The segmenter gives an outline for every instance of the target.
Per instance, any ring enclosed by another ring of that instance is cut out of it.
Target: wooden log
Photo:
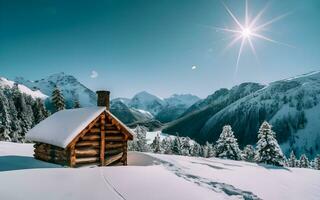
[[[105,161],[105,165],[109,165],[117,161],[122,158],[122,154],[124,153],[119,153],[119,154],[112,156],[108,157]]]
[[[112,149],[121,148],[125,145],[124,144],[123,142],[120,142],[116,143],[106,143],[106,149]]]
[[[123,152],[123,148],[119,148],[117,149],[113,149],[107,150],[105,151],[105,155],[114,155],[120,153],[122,153]]]
[[[125,140],[123,136],[108,136],[107,134],[106,138],[106,142],[111,141],[123,141],[124,143]]]
[[[94,163],[100,160],[100,158],[98,157],[88,157],[86,158],[77,158],[75,161],[76,164],[85,164]]]
[[[91,133],[100,133],[100,128],[92,128],[88,131]]]
[[[100,138],[100,135],[95,135],[87,134],[82,137],[83,142],[84,140],[89,141],[95,141],[100,140],[101,136]]]
[[[104,164],[105,160],[105,115],[102,115],[101,118],[101,123],[100,121],[101,125],[100,130],[101,134],[100,147],[100,158],[101,166],[102,166],[106,165]]]
[[[50,161],[50,160],[53,161],[59,161],[63,162],[67,160],[67,158],[65,157],[52,156],[44,154],[35,153],[34,156],[35,158],[39,158]]]
[[[38,147],[39,148],[35,148],[34,151],[37,152],[41,152],[49,154],[55,154],[62,155],[66,155],[69,153],[65,150],[61,151],[62,150],[50,149],[46,149]]]
[[[120,134],[122,133],[118,130],[112,130],[108,129],[110,130],[107,129],[106,133],[108,134],[112,134],[112,135],[116,134]]]
[[[76,157],[91,157],[99,155],[100,153],[99,149],[84,149],[78,150],[80,149],[75,149]]]
[[[75,146],[78,147],[94,147],[98,148],[100,146],[100,142],[98,141],[80,141],[78,142],[77,142]]]

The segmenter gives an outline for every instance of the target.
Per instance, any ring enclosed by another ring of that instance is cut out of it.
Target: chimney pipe
[[[108,111],[110,107],[110,91],[102,90],[100,91],[96,91],[98,97],[97,98],[97,106],[107,107],[106,108]]]

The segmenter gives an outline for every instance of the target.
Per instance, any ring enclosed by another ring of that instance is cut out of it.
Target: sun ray
[[[243,48],[245,42],[245,38],[242,38],[241,44],[240,47],[238,54],[237,60],[235,73],[237,74],[239,66],[239,63]]]
[[[222,2],[222,3],[229,14],[241,29],[243,29],[243,26],[242,25],[238,20],[227,6],[226,4]]]
[[[257,22],[265,12],[267,9],[269,5],[268,3],[256,16],[256,18],[255,16],[249,25],[250,28],[254,27]]]
[[[248,19],[249,21],[248,17],[249,19],[248,14],[248,0],[245,0],[245,27],[248,27]]]
[[[269,21],[265,23],[253,28],[253,30],[257,31],[260,30],[265,27],[285,17],[290,14],[291,14],[291,12],[287,12],[289,13],[286,13],[277,17],[276,17]]]
[[[261,39],[274,43],[280,45],[282,45],[293,48],[297,48],[293,46],[292,45],[277,41],[270,38],[266,36],[260,34],[254,33],[252,35]]]

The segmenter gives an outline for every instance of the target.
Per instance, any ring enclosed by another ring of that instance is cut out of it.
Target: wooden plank
[[[127,141],[126,141],[124,146],[123,149],[123,155],[121,161],[122,159],[123,165],[125,165],[126,167],[127,163]]]
[[[76,147],[98,147],[100,146],[100,142],[98,141],[80,141],[76,143]]]
[[[117,161],[122,158],[122,154],[124,153],[119,153],[119,154],[112,156],[108,157],[105,161],[105,165],[109,165]]]
[[[100,130],[101,134],[100,147],[100,158],[101,166],[104,166],[105,160],[105,116],[104,113],[101,117],[101,123],[100,121],[101,125]]]
[[[98,157],[87,157],[85,158],[77,158],[75,161],[76,164],[85,164],[94,163],[100,160],[100,158]]]

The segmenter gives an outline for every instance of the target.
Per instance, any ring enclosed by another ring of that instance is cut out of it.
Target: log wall
[[[69,150],[58,147],[53,145],[42,143],[36,143],[34,146],[34,157],[37,159],[48,162],[63,165],[67,165],[69,164],[70,152]]]

